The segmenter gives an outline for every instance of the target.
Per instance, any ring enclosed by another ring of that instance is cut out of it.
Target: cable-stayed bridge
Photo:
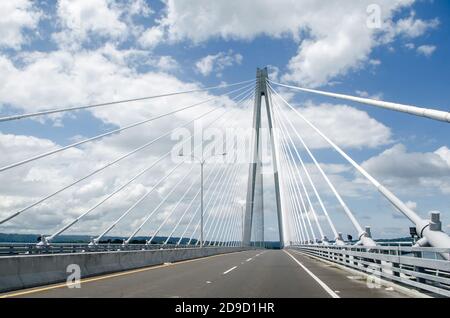
[[[74,180],[15,211],[1,211],[0,231],[5,232],[15,222],[32,214],[39,223],[39,208],[84,182],[93,180],[105,171],[115,171],[122,162],[136,160],[137,170],[115,184],[112,190],[72,217],[70,215],[49,234],[40,236],[38,242],[30,244],[0,244],[0,291],[12,291],[4,296],[50,297],[285,297],[395,297],[433,295],[450,296],[450,237],[442,229],[439,212],[432,212],[429,219],[424,219],[347,154],[343,149],[292,105],[286,95],[297,91],[350,101],[421,117],[415,120],[436,120],[450,123],[450,113],[436,110],[302,88],[275,82],[268,78],[267,69],[258,69],[256,79],[225,85],[91,105],[65,108],[1,117],[0,124],[78,111],[124,107],[134,103],[207,92],[211,95],[206,99],[176,108],[73,143],[0,166],[0,174],[6,174],[79,147],[124,134],[139,128],[148,130],[163,120],[188,119],[151,140],[119,156],[99,163]],[[397,212],[411,222],[411,234],[416,238],[413,244],[385,246],[373,239],[370,226],[363,226],[314,153],[302,131],[296,124],[298,119],[312,130],[365,178]],[[143,179],[151,179],[151,184],[129,205],[121,211],[85,244],[58,243],[58,238],[73,230],[81,231],[86,220],[99,222],[104,213],[97,213],[108,204],[112,204],[136,182]],[[276,216],[281,250],[267,250],[264,237],[266,205],[264,175],[273,179],[273,202],[269,202]],[[335,221],[337,212],[343,214],[357,233],[357,241],[346,241]],[[106,240],[112,232],[127,221],[126,235],[120,243],[114,244]],[[324,183],[339,204],[339,209],[328,206],[318,182]],[[144,162],[135,159],[138,154],[151,152],[163,143],[163,154],[154,155]],[[269,148],[270,168],[265,163],[265,148]],[[69,277],[74,278],[72,285],[63,283]],[[243,116],[252,108],[252,118]],[[181,138],[175,142],[171,138],[175,135]],[[217,129],[228,132],[224,137]]]

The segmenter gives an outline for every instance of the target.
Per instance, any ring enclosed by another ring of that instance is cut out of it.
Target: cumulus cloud
[[[324,103],[317,105],[310,102],[296,109],[341,147],[346,148],[374,148],[391,143],[391,130],[381,123],[372,118],[365,112],[346,105],[336,105]],[[319,135],[308,126],[292,111],[284,107],[284,113],[302,133],[306,143],[313,149],[330,148],[329,144]]]
[[[267,66],[268,72],[268,76],[270,80],[277,82],[279,82],[279,79],[280,71],[279,67],[271,65],[269,65]]]
[[[153,27],[148,29],[143,33],[142,33],[138,40],[141,46],[145,48],[153,48],[159,44],[163,38],[164,34],[163,30],[159,27]]]
[[[430,57],[434,54],[437,49],[437,46],[433,45],[426,45],[428,44],[416,46],[414,43],[407,43],[404,45],[406,49],[411,50],[416,50],[417,53],[426,57]]]
[[[220,52],[214,55],[208,55],[202,58],[196,62],[195,67],[196,65],[196,70],[204,76],[209,76],[213,71],[217,77],[222,77],[221,73],[225,68],[233,66],[235,64],[241,64],[243,59],[242,55],[238,53],[234,54],[232,50],[227,51],[229,52]]]
[[[440,23],[439,19],[424,20],[416,18],[415,12],[411,12],[410,16],[408,18],[400,19],[396,22],[392,32],[399,35],[409,38],[415,38],[424,35],[428,30],[434,29],[438,27]]]
[[[413,13],[408,18],[394,21],[393,17],[398,10],[410,6],[413,1],[391,1],[378,3],[382,11],[380,28],[369,28],[364,26],[367,22],[367,15],[364,15],[364,10],[369,4],[361,1],[358,6],[352,6],[352,8],[335,8],[331,19],[322,21],[313,21],[318,24],[310,28],[312,37],[301,42],[296,56],[292,58],[288,66],[290,72],[284,76],[284,80],[293,81],[307,86],[314,87],[324,85],[337,76],[344,75],[353,70],[363,68],[366,63],[376,66],[380,64],[378,60],[370,59],[370,54],[376,46],[389,44],[397,37],[415,38],[421,36],[431,29],[436,28],[439,24],[439,20],[435,19],[428,21],[417,19]],[[340,19],[339,16],[345,16],[345,19]]]
[[[32,0],[16,0],[14,1],[0,1],[0,12],[2,13],[2,17],[0,20],[0,48],[7,48],[20,49],[22,45],[27,42],[27,38],[26,31],[35,31],[43,14],[36,8]]]
[[[175,64],[174,60],[167,57],[155,58],[142,51],[134,50],[117,50],[114,46],[107,46],[91,51],[80,51],[75,54],[69,51],[60,50],[47,53],[23,53],[19,67],[5,56],[0,56],[0,69],[3,75],[0,81],[0,104],[13,106],[19,109],[31,111],[74,105],[80,105],[99,102],[147,96],[164,92],[180,91],[194,88],[196,85],[185,83],[170,75],[154,72],[138,73],[134,67],[134,63],[149,63],[160,69],[168,69],[173,68]],[[120,125],[129,122],[136,121],[163,111],[169,107],[175,107],[195,102],[200,98],[207,98],[207,94],[198,94],[179,99],[169,98],[153,102],[153,107],[142,107],[145,103],[135,103],[130,106],[141,111],[130,112],[125,108],[116,108],[116,112],[110,112],[103,109],[97,109],[94,114],[106,122]],[[25,82],[20,79],[27,78]]]
[[[410,50],[416,49],[414,48],[416,47],[414,43],[409,43],[411,42],[407,43],[403,46],[406,46],[404,47]]]
[[[99,39],[119,41],[125,41],[127,36],[142,36],[143,27],[133,21],[134,17],[138,15],[142,18],[148,17],[153,11],[144,0],[135,0],[124,2],[112,0],[83,0],[77,1],[63,0],[59,0],[57,4],[56,18],[60,31],[52,35],[56,43],[61,47],[76,49],[82,48],[85,43],[94,44],[93,39]]]
[[[167,71],[171,71],[175,70],[179,68],[179,64],[178,63],[175,59],[170,56],[162,56],[156,59],[156,65],[160,70]]]
[[[422,45],[416,48],[418,53],[427,57],[429,57],[436,51],[437,47],[433,45]]]
[[[78,45],[88,39],[90,35],[95,34],[102,37],[119,38],[125,35],[127,31],[127,25],[120,20],[120,12],[111,7],[111,2],[106,0],[88,0],[76,1],[60,0],[57,6],[57,16],[63,30],[62,32],[53,35],[55,39],[59,44],[69,45]]]
[[[406,147],[400,143],[386,150],[380,154],[364,162],[362,166],[380,180],[401,190],[410,191],[418,186],[422,189],[427,189],[432,191],[436,189],[443,193],[450,193],[450,152],[447,147],[443,147],[433,152],[427,152],[423,153],[417,152],[408,152]]]
[[[138,15],[142,17],[146,17],[150,16],[150,15],[155,12],[150,8],[149,3],[144,0],[129,0],[122,4],[121,3],[122,9],[122,10],[127,12],[125,14],[129,17],[133,17]]]
[[[414,39],[439,26],[439,19],[423,20],[417,17],[413,11],[405,18],[394,20],[395,14],[401,10],[412,6],[415,0],[382,1],[377,3],[381,9],[381,28],[368,27],[367,22],[369,18],[367,8],[373,3],[369,0],[360,1],[358,4],[335,1],[324,3],[308,0],[297,1],[289,0],[278,1],[276,7],[271,0],[259,1],[257,8],[250,2],[237,0],[214,2],[203,0],[190,3],[179,1],[167,0],[162,16],[154,21],[152,26],[146,28],[132,19],[135,14],[145,17],[153,13],[152,9],[142,0],[127,2],[109,0],[73,1],[62,0],[58,2],[57,17],[61,30],[53,35],[59,45],[73,48],[78,47],[92,38],[106,38],[116,41],[124,41],[133,35],[144,49],[153,49],[165,39],[174,42],[187,40],[199,43],[214,38],[250,40],[263,35],[275,38],[290,37],[298,42],[298,50],[287,66],[288,71],[281,79],[312,87],[326,84],[334,78],[362,67],[366,64],[375,65],[379,64],[377,59],[369,58],[374,47],[392,42],[396,37]],[[203,61],[202,73],[208,73],[212,56]]]
[[[290,37],[299,43],[297,54],[288,63],[288,73],[283,76],[283,80],[290,81],[312,87],[326,84],[335,77],[347,74],[349,71],[363,67],[366,62],[377,61],[369,58],[373,49],[378,46],[390,43],[397,37],[416,38],[439,26],[439,19],[421,20],[413,12],[406,18],[394,20],[394,15],[401,10],[410,7],[414,4],[415,0],[385,0],[376,2],[381,10],[381,28],[368,27],[368,8],[373,2],[369,0],[355,2],[330,1],[326,3],[308,0],[280,0],[275,6],[271,0],[258,1],[256,8],[252,2],[235,0],[216,2],[204,0],[189,3],[181,1],[166,0],[166,14],[161,20],[161,25],[166,30],[168,38],[173,41],[189,40],[198,43],[214,38],[249,40],[259,36],[267,36],[275,38]]]

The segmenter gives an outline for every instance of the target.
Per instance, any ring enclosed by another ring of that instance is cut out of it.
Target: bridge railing
[[[175,249],[192,248],[199,247],[194,245],[156,244],[151,244],[147,245],[143,244],[130,244],[126,245],[118,244],[103,244],[91,245],[84,243],[77,244],[67,243],[56,243],[46,246],[38,246],[33,243],[0,243],[0,256],[26,255],[43,254],[75,253],[100,252],[143,250],[168,249]]]
[[[440,295],[450,297],[450,261],[444,260],[442,256],[445,253],[450,254],[450,248],[446,249],[440,248],[422,248],[399,246],[379,246],[375,247],[349,246],[304,245],[292,246],[293,249],[323,259],[369,274],[375,282],[378,277],[401,285],[418,289]]]

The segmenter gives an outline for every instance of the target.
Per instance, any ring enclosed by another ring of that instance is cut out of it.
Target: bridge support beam
[[[256,211],[256,187],[258,186],[263,192],[262,171],[261,132],[262,106],[262,99],[264,98],[268,120],[268,124],[270,135],[275,191],[276,202],[280,240],[281,247],[283,247],[285,238],[283,232],[283,220],[282,216],[278,168],[278,157],[273,127],[273,111],[268,92],[267,85],[268,74],[267,68],[262,69],[257,69],[257,81],[256,85],[255,98],[253,122],[252,159],[249,165],[248,184],[244,225],[244,233],[243,242],[244,246],[250,246],[252,238],[251,236],[255,213],[259,213],[262,219],[262,227],[264,226],[264,214],[262,201],[260,211]],[[264,228],[262,228],[262,241],[264,239]]]

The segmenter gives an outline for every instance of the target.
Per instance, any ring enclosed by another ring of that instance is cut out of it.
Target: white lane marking
[[[206,284],[211,284],[213,282],[209,281],[206,281]]]
[[[283,251],[288,255],[304,270],[324,289],[332,298],[340,298],[340,296],[338,295],[329,287],[321,280],[315,275],[306,267],[300,262],[299,262],[295,257],[285,250]]]
[[[235,266],[231,268],[224,272],[223,275],[225,275],[237,268],[237,266]]]
[[[252,258],[250,258],[245,261],[248,262],[252,260]]]

